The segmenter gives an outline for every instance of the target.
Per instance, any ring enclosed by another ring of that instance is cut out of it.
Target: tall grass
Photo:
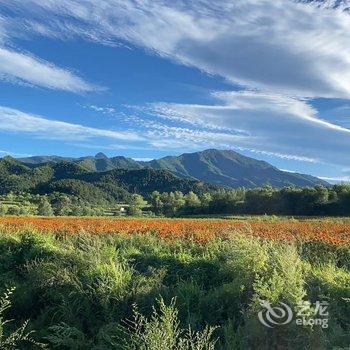
[[[8,235],[5,231],[0,234],[0,293],[4,294],[9,287],[16,287],[12,297],[12,307],[4,310],[3,319],[14,319],[13,324],[4,324],[4,333],[9,334],[29,319],[28,329],[37,331],[30,336],[51,349],[143,349],[147,350],[170,349],[178,350],[245,349],[346,349],[350,344],[350,247],[338,247],[319,243],[281,242],[232,234],[200,244],[184,239],[164,240],[153,234],[125,236],[117,235],[91,236],[83,233],[69,236],[42,234],[28,230]],[[294,323],[269,329],[260,323],[257,316],[262,307],[260,303],[261,299],[270,301],[274,306],[283,301],[292,307],[302,300],[313,303],[318,300],[329,301],[330,325],[327,330],[319,326],[298,326]]]

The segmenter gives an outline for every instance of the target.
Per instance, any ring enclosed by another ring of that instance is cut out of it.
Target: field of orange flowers
[[[0,231],[13,232],[30,228],[43,232],[49,232],[65,234],[74,234],[80,232],[86,232],[92,234],[141,234],[149,232],[153,232],[164,238],[190,238],[200,242],[204,242],[216,236],[223,237],[237,233],[262,237],[277,240],[319,241],[337,245],[345,245],[350,244],[350,222],[333,220],[306,220],[302,221],[290,220],[267,221],[255,220],[243,220],[197,219],[139,219],[97,218],[57,217],[53,218],[33,217],[2,217],[0,221]]]

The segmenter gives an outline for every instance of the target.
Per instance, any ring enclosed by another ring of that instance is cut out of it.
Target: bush
[[[44,344],[39,343],[34,340],[31,336],[33,332],[27,331],[28,321],[26,321],[18,328],[9,332],[6,328],[11,321],[4,319],[4,314],[11,306],[10,297],[15,289],[9,289],[0,300],[0,349],[4,349],[8,350],[22,348],[28,348],[28,346],[31,348],[44,348]]]
[[[126,350],[132,350],[136,349],[143,350],[156,350],[160,349],[175,350],[214,350],[216,341],[212,339],[216,327],[206,327],[203,332],[193,332],[190,326],[187,330],[180,329],[180,323],[178,320],[178,312],[175,306],[175,299],[172,300],[169,306],[164,303],[163,299],[158,300],[159,312],[154,308],[149,320],[139,312],[135,306],[134,311],[134,319],[130,322],[129,327],[120,328],[124,336],[120,338],[122,344],[122,348]]]
[[[0,216],[3,216],[7,214],[7,207],[1,204],[0,205]]]
[[[5,291],[5,285],[16,285],[12,310],[7,310],[18,326],[26,319],[31,319],[30,326],[37,331],[36,338],[45,340],[58,349],[92,349],[96,350],[113,349],[216,349],[223,350],[240,349],[325,349],[334,347],[345,348],[349,344],[350,304],[350,275],[349,271],[350,257],[349,249],[320,246],[316,244],[271,241],[252,237],[244,237],[234,233],[222,239],[218,238],[201,244],[182,239],[164,240],[151,233],[130,236],[118,235],[89,235],[84,233],[68,236],[43,234],[30,232],[0,234],[0,293]],[[293,323],[271,329],[264,326],[259,322],[257,315],[262,309],[260,299],[268,300],[274,306],[283,301],[292,307],[302,300],[313,303],[317,300],[329,300],[330,324],[329,330],[318,327],[300,327]]]
[[[46,197],[44,197],[40,199],[38,206],[38,215],[45,216],[53,216],[53,209],[50,203]]]

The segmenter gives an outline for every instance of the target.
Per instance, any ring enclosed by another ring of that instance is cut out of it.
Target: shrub
[[[212,338],[216,327],[207,327],[201,332],[194,332],[190,327],[186,330],[181,329],[178,319],[178,312],[175,306],[175,299],[172,300],[169,306],[164,303],[163,299],[158,300],[159,312],[154,308],[149,320],[139,312],[135,306],[134,311],[134,317],[133,321],[129,322],[129,326],[122,329],[124,335],[120,340],[123,344],[122,348],[126,350],[157,350],[161,349],[174,350],[214,350],[216,341]]]
[[[44,344],[39,343],[35,341],[32,337],[33,332],[27,331],[28,321],[25,321],[20,327],[16,329],[11,331],[7,331],[6,327],[11,321],[4,319],[4,315],[5,311],[11,307],[10,297],[15,289],[9,289],[0,300],[0,349],[13,350],[17,349],[24,346],[29,347],[44,348]]]

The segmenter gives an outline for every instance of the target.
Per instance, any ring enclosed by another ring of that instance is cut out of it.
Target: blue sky
[[[349,0],[343,0],[336,9],[332,5],[338,1],[304,1],[309,4],[288,0],[223,0],[219,1],[151,0],[5,0],[0,3],[0,156],[8,154],[16,156],[53,154],[67,156],[81,156],[102,151],[108,155],[123,155],[136,158],[154,158],[209,148],[232,149],[252,157],[265,160],[282,169],[307,173],[326,178],[346,181],[350,179],[350,25]]]

